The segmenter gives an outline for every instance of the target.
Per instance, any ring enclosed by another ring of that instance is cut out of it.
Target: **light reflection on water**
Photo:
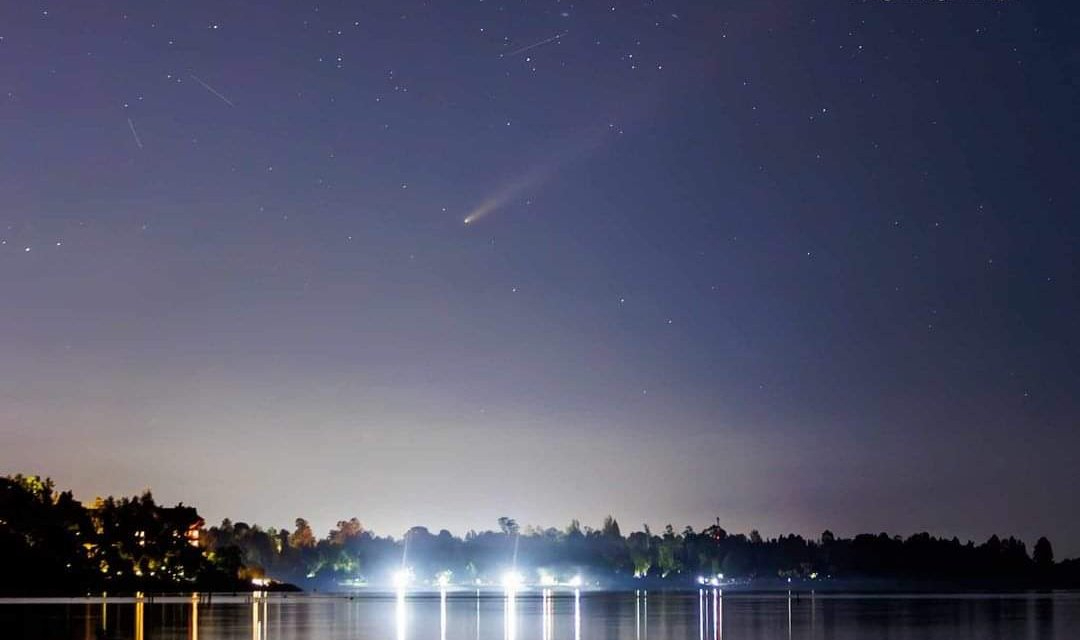
[[[469,591],[353,597],[279,595],[104,598],[40,601],[0,601],[0,637],[15,640],[101,640],[346,640],[443,640],[649,640],[650,626],[657,640],[725,640],[849,640],[871,638],[950,640],[995,638],[1051,640],[1080,637],[1080,594],[1025,594],[1002,596],[831,596],[800,593],[769,595],[725,594],[718,589],[702,589],[694,593],[586,593],[546,590],[487,595]]]

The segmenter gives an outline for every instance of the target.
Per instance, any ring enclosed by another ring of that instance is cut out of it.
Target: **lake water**
[[[7,640],[96,640],[100,638],[143,640],[708,640],[865,639],[910,640],[1074,640],[1080,637],[1080,594],[1033,594],[978,596],[942,596],[748,595],[705,591],[693,593],[522,593],[514,597],[466,592],[432,595],[340,597],[270,595],[265,598],[219,596],[130,599],[0,600],[0,638]]]

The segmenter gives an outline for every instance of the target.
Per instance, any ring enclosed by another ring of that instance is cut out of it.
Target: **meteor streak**
[[[139,149],[143,149],[143,144],[142,144],[137,132],[134,124],[131,118],[127,118],[127,121],[135,142]]]
[[[513,56],[543,45],[559,40],[569,32],[566,31],[532,44],[531,44],[500,55],[500,57],[506,57]]]
[[[229,106],[233,108],[234,104],[229,99],[201,79],[193,74],[189,74],[190,77],[210,92],[219,98]]]

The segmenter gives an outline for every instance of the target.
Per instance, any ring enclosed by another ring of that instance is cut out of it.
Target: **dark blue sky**
[[[1076,10],[1020,1],[484,2],[8,2],[0,17],[0,471],[49,474],[84,497],[153,488],[160,498],[197,504],[204,514],[282,526],[303,515],[322,528],[353,514],[379,532],[399,534],[409,525],[487,529],[500,514],[545,526],[615,514],[625,526],[720,522],[731,530],[932,533],[982,539],[993,532],[1052,537],[1061,553],[1080,554],[1076,452],[1080,447],[1080,284],[1077,271],[1078,23]]]

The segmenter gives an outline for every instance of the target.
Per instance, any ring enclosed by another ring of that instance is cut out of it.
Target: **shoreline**
[[[519,599],[632,596],[690,597],[715,591],[719,596],[737,599],[771,597],[796,601],[818,599],[1033,599],[1080,596],[1080,589],[1020,589],[994,591],[982,590],[899,590],[893,591],[847,590],[820,591],[814,590],[764,590],[760,589],[726,590],[711,587],[707,589],[630,590],[626,589],[582,589],[578,591],[547,591],[540,589],[526,589],[515,592],[514,597]],[[311,592],[280,590],[275,591],[159,593],[139,595],[127,594],[103,595],[0,595],[0,605],[39,604],[187,604],[194,602],[201,604],[247,604],[253,601],[374,600],[396,599],[400,595],[393,590],[382,589],[358,592]],[[461,588],[444,591],[447,599],[500,599],[506,597],[506,593],[498,589],[478,590]],[[416,589],[404,593],[407,599],[439,599],[444,595],[441,591]]]

